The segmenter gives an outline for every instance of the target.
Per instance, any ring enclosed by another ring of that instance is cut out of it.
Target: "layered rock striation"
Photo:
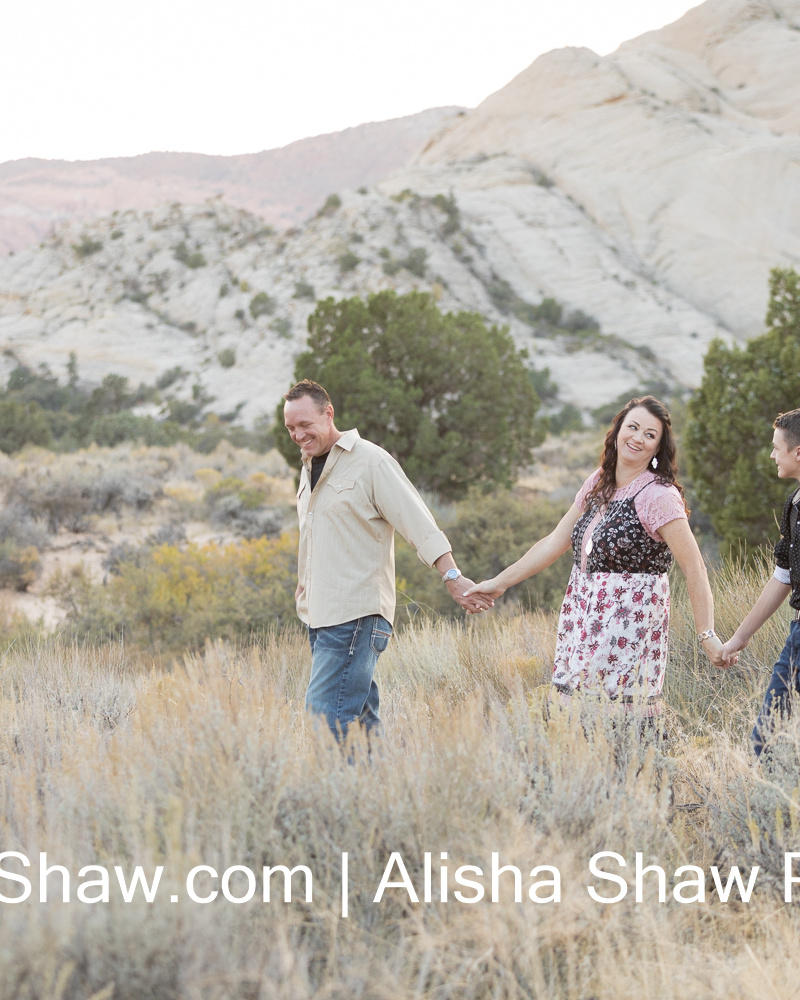
[[[669,290],[736,334],[749,337],[758,331],[764,317],[768,271],[774,266],[800,264],[800,0],[708,0],[675,23],[632,40],[605,59],[586,49],[561,49],[542,56],[506,86],[432,140],[419,159],[420,168],[449,166],[500,153],[524,160],[542,172],[581,208],[597,230],[611,241],[623,262],[633,271]]]
[[[707,345],[715,335],[734,342],[761,330],[771,266],[800,266],[800,0],[709,0],[672,25],[633,40],[605,59],[583,48],[549,52],[472,112],[442,116],[416,160],[373,185],[346,191],[307,223],[278,233],[258,217],[215,198],[200,206],[174,205],[71,223],[39,246],[0,261],[0,344],[6,368],[16,363],[65,365],[70,351],[77,351],[84,374],[97,378],[113,370],[147,382],[180,366],[188,388],[200,383],[217,398],[216,409],[240,407],[245,420],[270,411],[292,377],[294,359],[304,343],[307,318],[317,298],[363,295],[385,288],[430,291],[444,310],[476,309],[490,321],[507,325],[536,368],[548,367],[563,402],[586,411],[626,394],[697,386]]]

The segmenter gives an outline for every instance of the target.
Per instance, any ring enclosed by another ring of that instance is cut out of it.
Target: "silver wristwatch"
[[[453,581],[457,579],[462,575],[459,569],[455,568],[451,568],[444,573],[442,577],[442,581],[446,583]]]

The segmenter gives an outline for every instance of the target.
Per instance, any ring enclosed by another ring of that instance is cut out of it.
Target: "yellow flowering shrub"
[[[295,620],[294,592],[297,578],[297,536],[286,533],[277,538],[260,538],[227,545],[191,545],[184,549],[165,544],[139,553],[136,559],[120,562],[117,573],[107,578],[105,584],[93,584],[82,571],[58,578],[51,589],[67,606],[69,621],[80,637],[98,640],[124,635],[127,641],[155,650],[168,651],[202,644],[207,637],[234,639],[248,636],[253,632]]]

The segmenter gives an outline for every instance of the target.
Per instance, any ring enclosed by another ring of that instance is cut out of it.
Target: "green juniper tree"
[[[690,418],[686,433],[687,465],[702,508],[711,516],[713,527],[733,547],[744,541],[750,548],[774,539],[776,519],[790,487],[776,477],[774,463],[770,458],[772,432],[771,424],[777,414],[800,406],[800,276],[792,270],[775,268],[770,276],[770,298],[766,319],[767,333],[748,342],[744,347],[728,347],[718,340],[712,343],[705,359],[703,380],[689,407]]]
[[[523,352],[518,352],[508,331],[488,326],[477,313],[441,314],[430,295],[416,292],[402,296],[385,290],[368,298],[321,301],[309,319],[308,349],[296,359],[295,379],[310,378],[325,386],[334,401],[339,428],[357,427],[363,436],[381,445],[399,461],[412,482],[448,498],[458,497],[474,484],[486,489],[512,483],[518,468],[528,460],[532,448],[544,435],[535,418],[540,401],[531,383]],[[300,455],[283,428],[282,402],[276,410],[278,447],[295,467]]]
[[[37,402],[33,401],[28,402],[0,399],[0,451],[10,454],[18,451],[27,444],[37,445],[46,447],[51,444],[51,435],[49,425],[44,412]]]

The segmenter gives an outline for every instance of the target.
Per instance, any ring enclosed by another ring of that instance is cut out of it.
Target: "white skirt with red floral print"
[[[574,690],[603,690],[610,698],[640,701],[657,698],[662,690],[667,659],[670,598],[668,574],[590,573],[573,567],[560,613],[552,683]]]

